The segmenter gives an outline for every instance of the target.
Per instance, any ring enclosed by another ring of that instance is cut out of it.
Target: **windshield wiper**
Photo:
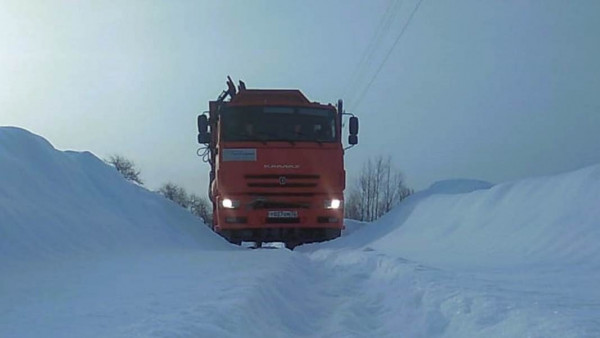
[[[265,133],[261,132],[255,133],[254,135],[250,135],[240,132],[234,132],[229,134],[230,137],[233,136],[235,140],[230,140],[228,141],[237,142],[246,142],[259,141],[266,146],[267,142],[267,138],[265,137]]]
[[[257,136],[259,141],[261,141],[262,144],[265,145],[267,144],[268,136],[269,135],[264,132],[257,132],[256,135]]]
[[[290,140],[285,140],[291,143],[293,145],[295,145],[295,142],[299,141],[300,142],[317,142],[321,147],[322,145],[322,141],[318,139],[312,139],[307,137],[308,135],[304,133],[300,132],[289,132],[288,134],[294,137],[302,136],[303,137],[302,139]]]

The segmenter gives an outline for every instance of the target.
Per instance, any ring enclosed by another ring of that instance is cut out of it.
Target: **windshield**
[[[298,141],[329,142],[334,142],[337,134],[336,130],[335,115],[334,110],[312,108],[278,107],[232,107],[223,110],[221,116],[221,132],[223,141],[287,141],[294,142]]]

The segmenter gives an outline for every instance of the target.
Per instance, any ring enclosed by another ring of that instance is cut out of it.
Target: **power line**
[[[399,41],[404,34],[408,26],[411,22],[415,14],[419,8],[423,0],[419,0],[417,4],[411,13],[407,21],[400,32],[393,44],[375,73],[364,90],[363,91],[355,103],[350,107],[357,108],[364,97],[387,61],[392,52]]]
[[[353,96],[358,88],[360,81],[364,76],[367,69],[369,68],[370,62],[374,53],[377,49],[382,39],[388,32],[392,22],[393,22],[399,11],[399,0],[390,0],[382,18],[381,18],[378,26],[370,40],[369,44],[364,51],[360,61],[350,78],[350,80],[344,89],[342,97]]]
[[[377,40],[372,48],[369,48],[370,52],[367,57],[367,61],[357,79],[355,91],[360,90],[360,84],[365,82],[362,80],[367,76],[369,68],[371,70],[375,54],[379,48],[379,44],[380,45],[383,38],[387,36],[390,29],[393,23],[400,12],[402,2],[396,1],[392,10],[392,14],[388,18],[388,20],[386,21],[383,29],[377,38]],[[354,97],[356,93],[352,91],[350,97]]]

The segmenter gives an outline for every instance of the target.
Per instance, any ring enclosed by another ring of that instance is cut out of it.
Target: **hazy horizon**
[[[424,1],[365,95],[361,95],[399,35],[418,1],[336,1],[322,2],[231,1],[227,2],[148,2],[140,1],[71,3],[64,1],[0,1],[0,124],[18,126],[45,137],[57,148],[90,151],[102,158],[118,153],[134,161],[151,190],[170,180],[194,192],[205,194],[209,167],[196,156],[196,118],[225,87],[226,76],[244,80],[249,88],[298,88],[312,101],[331,103],[344,98],[348,110],[360,117],[359,145],[346,153],[348,179],[356,177],[364,160],[373,155],[391,155],[394,163],[405,175],[408,186],[421,190],[436,181],[453,178],[468,178],[499,182],[566,171],[600,162],[600,45],[598,41],[600,1],[529,1],[480,2],[476,0],[447,2]],[[375,37],[378,26],[385,34]]]

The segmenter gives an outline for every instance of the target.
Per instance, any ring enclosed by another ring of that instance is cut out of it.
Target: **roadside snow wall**
[[[435,184],[429,189],[415,194],[387,215],[331,245],[338,247],[367,247],[382,252],[436,266],[473,269],[480,267],[497,268],[516,266],[539,266],[600,267],[600,172],[600,164],[558,175],[526,179],[493,186],[484,182],[464,180],[446,181]]]
[[[25,130],[12,127],[0,127],[0,261],[37,256],[85,254],[95,252],[154,250],[158,247],[210,249],[220,249],[229,247],[208,229],[200,220],[170,201],[157,194],[127,181],[113,168],[88,152],[58,151],[46,140]]]

